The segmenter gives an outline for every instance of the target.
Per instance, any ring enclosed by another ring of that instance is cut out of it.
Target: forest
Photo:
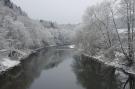
[[[21,7],[18,7],[8,0],[1,0],[0,3],[0,48],[1,52],[3,50],[16,49],[22,51],[29,50],[27,49],[31,50],[42,47],[49,46],[61,45],[68,44],[72,41],[71,38],[73,37],[74,33],[73,29],[75,28],[75,25],[60,25],[54,22],[50,21],[46,21],[42,20],[38,21],[39,20],[33,20],[27,16],[28,15],[19,8]],[[69,34],[70,34],[70,36],[66,35]],[[70,28],[67,27],[71,26],[70,27]]]

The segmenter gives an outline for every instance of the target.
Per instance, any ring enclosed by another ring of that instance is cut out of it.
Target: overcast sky
[[[100,3],[98,2],[102,0],[12,0],[12,1],[23,9],[23,11],[25,11],[31,18],[38,19],[42,19],[46,20],[53,21],[60,23],[79,23],[81,20],[83,14],[87,7],[97,3]]]

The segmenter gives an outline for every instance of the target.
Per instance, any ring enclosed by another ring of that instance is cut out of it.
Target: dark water
[[[0,76],[0,89],[122,89],[122,85],[125,83],[120,82],[115,74],[115,69],[110,67],[107,67],[104,65],[95,61],[91,60],[88,58],[83,57],[79,55],[77,56],[78,55],[75,56],[74,50],[68,49],[63,50],[49,49],[45,49],[40,52],[32,55],[27,59],[24,61],[22,61],[21,65],[18,66]]]

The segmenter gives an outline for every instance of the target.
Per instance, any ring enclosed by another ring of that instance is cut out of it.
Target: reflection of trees
[[[120,86],[119,86],[117,81],[116,81],[114,73],[115,71],[116,70],[110,67],[107,67],[104,65],[95,61],[92,59],[90,59],[82,56],[80,57],[75,57],[75,60],[73,64],[73,69],[75,73],[77,76],[78,81],[81,85],[87,89],[120,89]]]
[[[126,86],[129,88],[127,89],[135,89],[135,76],[130,74],[126,74],[128,75],[128,78],[124,84],[123,89],[126,89]],[[129,86],[127,86],[128,85],[129,83]]]
[[[53,50],[51,51],[46,49],[44,50],[43,51],[36,54],[32,54],[29,58],[23,61],[22,62],[20,66],[16,67],[13,69],[7,72],[0,76],[0,89],[28,89],[28,88],[34,80],[35,78],[39,77],[43,69],[48,69],[52,68],[56,66],[63,60],[62,57],[64,53],[64,52],[56,50],[55,51]]]

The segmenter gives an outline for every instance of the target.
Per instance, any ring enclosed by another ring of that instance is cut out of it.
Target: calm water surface
[[[116,77],[115,73],[115,69],[111,68],[112,67],[107,67],[104,65],[92,60],[83,57],[78,54],[79,55],[75,55],[74,50],[68,49],[61,50],[55,49],[45,49],[40,52],[32,55],[28,58],[26,60],[22,61],[21,65],[18,66],[9,71],[4,74],[0,76],[0,89],[121,89],[122,84]]]

